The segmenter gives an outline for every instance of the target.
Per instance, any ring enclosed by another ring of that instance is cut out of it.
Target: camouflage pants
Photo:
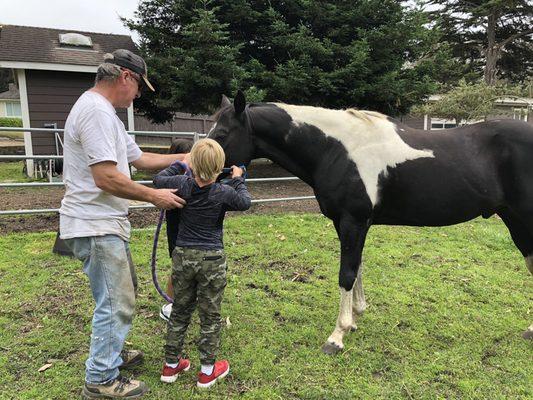
[[[174,292],[174,303],[168,324],[165,351],[166,362],[173,363],[181,356],[186,332],[196,305],[198,305],[201,328],[201,337],[198,345],[201,363],[207,365],[214,364],[220,344],[221,316],[220,312],[222,299],[226,283],[226,257],[223,250],[200,250],[180,247],[176,247],[173,253],[172,279]]]

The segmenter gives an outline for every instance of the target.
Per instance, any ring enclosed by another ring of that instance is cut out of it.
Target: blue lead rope
[[[157,248],[159,236],[165,214],[165,210],[161,210],[160,213],[158,222],[155,233],[151,259],[151,265],[152,279],[155,287],[159,294],[169,303],[173,303],[173,299],[168,296],[161,288],[158,282],[156,267],[156,262]]]
[[[165,214],[165,210],[161,210],[160,213],[157,226],[155,231],[151,259],[151,267],[152,279],[155,287],[159,294],[169,303],[173,303],[173,299],[166,294],[161,288],[158,281],[157,274],[156,266],[157,254],[157,249],[159,237],[162,225],[164,220]],[[185,175],[192,176],[192,172],[188,166],[188,165],[180,161],[175,161],[172,166],[180,165],[185,171]],[[223,173],[231,174],[233,168],[223,168],[222,174]],[[239,167],[244,171],[243,177],[246,179],[247,175],[246,167],[243,165]],[[228,182],[231,178],[221,179],[222,183]]]

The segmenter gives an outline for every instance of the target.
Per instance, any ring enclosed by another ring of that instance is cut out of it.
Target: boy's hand
[[[240,168],[234,165],[230,168],[232,168],[232,178],[241,177],[242,177],[243,173],[243,170]]]

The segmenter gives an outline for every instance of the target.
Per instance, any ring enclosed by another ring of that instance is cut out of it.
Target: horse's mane
[[[370,123],[372,122],[370,118],[371,117],[373,117],[383,119],[387,119],[387,116],[378,112],[372,111],[363,110],[359,110],[352,108],[350,108],[345,110],[347,113],[359,119],[366,121],[366,122]]]
[[[373,122],[370,117],[378,118],[383,120],[387,120],[388,118],[387,116],[381,113],[375,111],[359,110],[355,108],[350,108],[343,110],[337,110],[339,111],[344,111],[354,117],[367,123],[371,123]],[[312,107],[312,108],[336,111],[336,110],[322,107],[308,106],[300,106],[303,107]],[[298,105],[293,105],[282,102],[276,102],[282,104],[289,106],[294,106],[298,107]],[[277,104],[275,103],[258,103],[255,105],[273,104]]]
[[[355,108],[348,108],[343,111],[358,119],[368,123],[372,123],[373,122],[370,117],[378,118],[383,120],[387,120],[388,118],[387,116],[381,113],[374,111],[363,110],[359,110]],[[250,103],[247,105],[247,109],[259,106],[270,105],[274,105],[277,103]],[[210,117],[216,121],[220,115],[226,108],[220,108],[215,114]],[[318,109],[322,107],[304,106],[302,107],[312,107]],[[276,102],[281,104],[292,105],[286,103],[280,102]]]

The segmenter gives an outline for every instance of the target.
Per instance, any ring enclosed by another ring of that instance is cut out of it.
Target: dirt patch
[[[35,209],[52,209],[59,208],[65,189],[61,187],[48,187],[50,188],[0,189],[0,210]],[[0,216],[0,234],[19,232],[33,232],[54,231],[58,229],[59,220],[58,215],[47,214],[45,215]],[[259,199],[304,196],[313,196],[313,191],[309,186],[300,181],[284,181],[278,182],[250,183],[248,187],[253,199]],[[316,200],[304,200],[253,204],[247,214],[279,213],[292,212],[320,212]],[[249,178],[261,178],[291,176],[287,171],[268,161],[253,162],[249,169]],[[132,211],[129,217],[133,227],[138,228],[155,224],[159,214],[158,210],[146,209]]]
[[[16,141],[3,138],[0,137],[0,147],[24,147],[24,142],[22,141]]]

